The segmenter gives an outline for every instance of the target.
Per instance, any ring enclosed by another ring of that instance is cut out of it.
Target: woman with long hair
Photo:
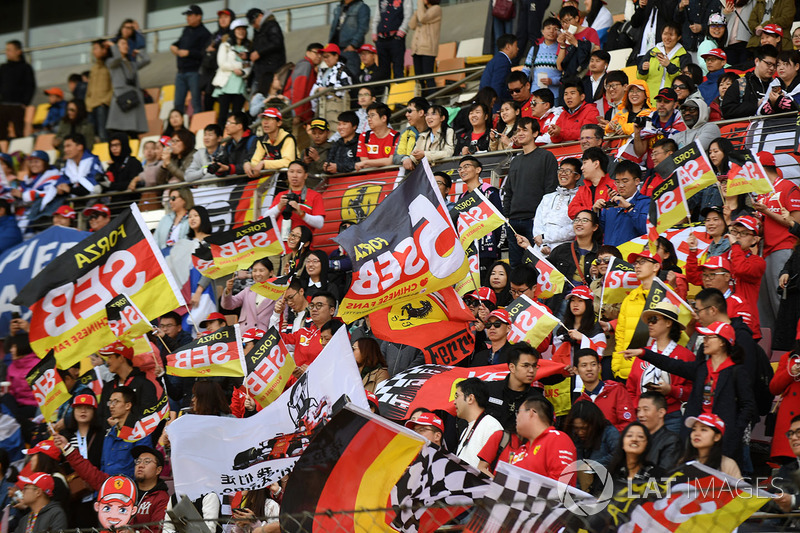
[[[132,155],[129,140],[126,135],[117,132],[111,134],[109,145],[109,153],[112,161],[106,170],[106,180],[102,183],[104,191],[115,192],[120,192],[128,190],[130,184],[143,170],[141,163]],[[112,197],[111,211],[114,216],[127,208],[131,203],[137,201],[141,195],[137,193],[131,193]]]
[[[327,253],[321,250],[314,250],[309,252],[304,263],[304,271],[299,277],[304,284],[306,297],[310,299],[318,292],[325,291],[331,292],[338,300],[340,296],[335,286],[329,285],[328,274],[329,266],[329,262]]]
[[[260,296],[253,291],[251,287],[247,287],[236,294],[232,294],[234,280],[230,277],[226,283],[226,287],[222,295],[220,302],[221,307],[229,310],[241,308],[238,322],[242,331],[255,328],[267,331],[274,307],[275,301]],[[273,266],[269,258],[255,260],[251,268],[252,278],[255,283],[262,283],[268,280],[273,275]]]
[[[659,279],[666,282],[682,299],[687,299],[688,289],[688,284],[682,269],[678,265],[678,259],[674,245],[665,236],[659,236],[657,243],[657,254],[662,258],[662,266],[658,274]]]
[[[185,181],[184,174],[191,164],[195,151],[195,137],[192,133],[185,129],[179,129],[172,137],[169,146],[165,147],[162,153],[162,165],[157,178],[158,184],[173,183]]]
[[[729,239],[726,236],[728,232],[728,226],[725,220],[723,208],[720,206],[711,206],[703,208],[699,213],[702,221],[704,218],[706,236],[711,242],[701,258],[704,263],[708,258],[718,256],[728,256],[731,246]],[[696,255],[698,243],[696,237],[693,233],[689,235],[686,242],[689,246],[689,257]],[[687,259],[687,276],[689,272],[688,259]]]
[[[137,50],[144,50],[146,46],[146,40],[142,33],[139,31],[138,24],[134,19],[127,18],[121,23],[117,33],[113,40],[114,42],[118,42],[122,39],[125,39],[128,43],[129,52],[128,53],[128,59],[133,61],[138,54]]]
[[[176,109],[172,109],[169,113],[161,136],[166,136],[172,138],[179,130],[186,130],[186,117],[182,112]]]
[[[57,151],[62,151],[63,140],[67,135],[82,134],[86,140],[85,150],[91,151],[93,147],[95,138],[95,129],[88,116],[86,105],[83,100],[72,100],[67,105],[65,117],[59,123],[53,141],[53,146]]]
[[[493,128],[490,132],[490,138],[489,151],[494,151],[510,149],[515,146],[513,138],[516,132],[517,124],[520,114],[520,108],[514,100],[509,100],[502,103],[499,112],[496,116]]]
[[[212,81],[214,88],[212,95],[219,102],[219,109],[218,124],[224,129],[229,114],[241,111],[244,105],[247,87],[246,78],[251,69],[249,55],[252,48],[252,42],[247,38],[248,30],[248,23],[243,19],[237,19],[230,24],[230,32],[223,35],[217,53],[217,71]]]
[[[562,363],[566,366],[572,366],[575,353],[582,348],[591,348],[597,352],[603,363],[611,358],[602,358],[607,345],[605,334],[597,321],[594,305],[594,296],[591,289],[585,285],[581,285],[574,288],[566,297],[566,306],[562,318],[563,325],[557,328],[553,337],[554,350],[552,359]],[[605,372],[603,368],[603,375],[610,375]]]
[[[417,8],[410,20],[409,27],[414,30],[410,49],[413,59],[415,75],[429,74],[433,73],[440,39],[442,16],[441,0],[417,0]],[[428,78],[420,81],[423,98],[435,88],[434,78]]]
[[[583,400],[574,403],[565,422],[564,430],[572,439],[576,448],[576,460],[592,460],[607,468],[611,461],[620,436],[618,431],[606,418],[600,408],[591,401]],[[601,480],[594,479],[588,486],[583,486],[582,489],[591,492],[593,488],[597,488]],[[580,480],[583,484],[585,480]]]
[[[607,37],[608,31],[614,22],[612,14],[606,6],[605,0],[583,0],[584,10],[582,13],[585,17],[585,24],[596,31],[602,45],[604,45]]]
[[[425,119],[429,129],[419,134],[413,151],[407,161],[416,165],[425,157],[431,165],[454,155],[455,135],[453,129],[448,127],[449,113],[442,105],[433,105],[427,110]]]
[[[635,483],[646,483],[651,480],[661,478],[664,473],[660,468],[646,460],[651,446],[651,436],[649,431],[641,422],[632,422],[622,431],[617,448],[614,453],[614,457],[608,469],[615,481],[622,484]]]
[[[106,59],[106,65],[109,70],[113,91],[106,127],[109,133],[116,131],[125,133],[132,138],[137,138],[138,134],[147,132],[149,128],[144,106],[144,101],[138,75],[139,71],[150,63],[150,59],[145,50],[140,48],[133,59],[129,59],[130,48],[128,39],[120,39],[116,44],[108,42],[110,57]]]
[[[296,275],[302,275],[305,270],[305,260],[310,253],[310,247],[313,236],[311,230],[306,226],[296,226],[291,229],[286,242],[286,246],[288,253],[281,258],[282,271],[283,275],[295,274]]]
[[[709,16],[708,23],[705,27],[705,38],[698,46],[696,57],[700,58],[713,49],[720,49],[724,51],[727,45],[728,39],[727,23],[724,16],[720,13],[713,13]],[[704,61],[698,61],[704,75],[709,74]]]
[[[487,281],[488,285],[496,295],[497,301],[497,306],[501,307],[505,307],[513,301],[510,291],[510,283],[509,278],[511,270],[509,265],[505,261],[497,260],[492,264],[488,270],[488,276]]]
[[[644,80],[634,79],[629,81],[625,97],[621,103],[617,106],[617,110],[605,128],[605,133],[612,135],[632,135],[634,128],[634,121],[636,117],[643,116],[649,116],[654,110],[650,103],[650,98],[649,87]]]
[[[364,388],[370,392],[374,393],[378,385],[390,377],[385,359],[380,350],[380,347],[376,340],[367,337],[363,337],[358,339],[353,343],[352,347],[355,359],[362,377]]]
[[[687,441],[685,452],[679,464],[696,461],[738,479],[742,478],[740,468],[734,459],[724,454],[724,437],[728,430],[727,426],[717,414],[704,413],[697,416],[688,416],[685,421],[685,426],[691,429],[690,435]]]
[[[201,415],[232,417],[230,408],[227,401],[222,387],[216,380],[206,379],[198,379],[194,384],[192,388],[192,394],[190,406],[190,414]]]
[[[255,490],[245,491],[236,494],[231,504],[232,510],[232,518],[234,522],[233,533],[276,533],[280,532],[279,516],[282,493],[281,485],[273,482],[270,486]],[[265,521],[258,520],[257,517],[267,517]]]
[[[185,237],[178,240],[172,247],[170,254],[166,256],[167,265],[172,273],[178,286],[183,287],[188,280],[192,296],[189,305],[192,310],[192,317],[199,322],[216,309],[216,297],[214,296],[199,308],[204,291],[212,284],[210,279],[203,276],[194,266],[191,255],[201,246],[204,239],[212,233],[212,227],[209,214],[205,206],[193,205],[187,212],[188,230]]]
[[[675,433],[679,433],[682,416],[681,407],[684,402],[688,401],[692,390],[692,382],[680,376],[673,376],[645,361],[636,359],[633,364],[626,382],[626,387],[635,405],[637,405],[641,394],[647,391],[657,391],[664,395],[667,402],[667,411],[664,421],[665,427]],[[695,360],[695,356],[690,350],[678,344],[684,327],[678,320],[678,307],[669,302],[663,300],[655,308],[642,312],[641,321],[647,325],[648,335],[647,347],[654,352],[679,361],[691,362]]]
[[[64,436],[74,448],[78,450],[81,456],[96,467],[100,469],[104,437],[101,421],[97,415],[97,400],[93,394],[80,394],[72,399],[72,408],[64,420]],[[67,481],[74,487],[70,490],[71,500],[68,512],[70,516],[70,522],[74,527],[88,528],[95,527],[97,522],[97,516],[94,510],[94,503],[93,492],[90,486],[84,482],[82,489],[75,487],[83,481],[73,472],[67,476]]]
[[[157,243],[162,250],[173,247],[180,239],[186,238],[189,229],[188,216],[189,209],[194,208],[194,202],[191,190],[187,186],[175,189],[167,190],[168,196],[168,208],[164,216],[159,222],[154,235]]]
[[[694,82],[690,76],[682,74],[680,74],[673,79],[671,86],[678,96],[678,102],[680,106],[687,100],[689,96],[697,92],[697,88]]]
[[[490,108],[484,104],[476,102],[469,107],[468,115],[469,125],[463,132],[458,135],[455,151],[456,155],[466,155],[473,154],[477,152],[486,152],[489,148],[489,135],[491,120]]]

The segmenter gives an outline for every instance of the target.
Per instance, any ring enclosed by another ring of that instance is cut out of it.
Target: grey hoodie
[[[711,142],[716,138],[722,136],[719,127],[714,123],[709,123],[709,109],[699,92],[695,92],[688,97],[686,102],[692,101],[697,104],[699,111],[698,121],[693,127],[682,132],[677,133],[671,136],[671,139],[675,141],[680,149],[698,139],[704,150],[707,150]]]
[[[68,527],[66,515],[62,507],[56,501],[51,501],[41,509],[32,529],[32,533],[37,533],[49,531],[59,531]],[[31,518],[29,513],[22,517],[14,533],[25,533],[28,522]]]

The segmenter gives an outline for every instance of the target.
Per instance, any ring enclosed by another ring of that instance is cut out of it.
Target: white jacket
[[[241,60],[228,39],[220,43],[217,58],[218,68],[212,82],[213,87],[224,87],[235,70],[240,69],[244,72],[244,77],[246,77],[249,69],[245,69]]]
[[[559,185],[554,192],[544,195],[536,211],[533,226],[533,236],[543,235],[543,244],[550,246],[551,250],[560,244],[574,240],[575,236],[571,219],[568,214],[568,206],[578,191],[578,187],[568,190]]]

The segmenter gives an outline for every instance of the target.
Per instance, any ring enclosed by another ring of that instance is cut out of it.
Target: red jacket
[[[784,435],[791,425],[791,420],[800,410],[800,383],[789,373],[789,369],[797,359],[797,355],[786,351],[781,357],[770,384],[770,392],[777,396],[782,394],[783,398],[778,409],[774,435]],[[770,458],[784,457],[795,458],[787,438],[773,438]]]
[[[629,394],[624,385],[615,381],[609,380],[603,382],[603,387],[598,396],[593,400],[585,391],[578,397],[576,401],[593,401],[600,409],[611,424],[615,426],[618,431],[622,432],[627,425],[636,420],[635,410]]]
[[[163,521],[169,500],[168,486],[160,479],[154,488],[146,492],[138,491],[137,511],[130,521],[131,525]],[[76,473],[95,491],[99,490],[102,485],[111,475],[101,471],[89,461],[80,455],[79,449],[73,448],[66,456],[67,461]],[[157,533],[161,532],[161,526],[149,526],[150,531]]]
[[[550,135],[551,141],[554,143],[579,140],[581,127],[586,124],[598,124],[598,110],[594,104],[583,102],[575,111],[571,112],[565,107],[556,122],[556,126],[560,126],[561,130],[558,135]]]
[[[315,83],[317,78],[317,73],[316,68],[305,55],[295,66],[290,77],[287,82],[284,94],[291,102],[297,102],[309,96],[311,89]],[[303,123],[310,122],[314,117],[310,101],[295,109],[295,116],[299,117]]]
[[[296,333],[281,333],[282,340],[287,344],[291,344],[295,346],[295,350],[293,356],[297,367],[305,365],[311,364],[321,352],[323,347],[320,343],[320,331],[313,322],[308,326],[301,327]]]
[[[244,418],[246,414],[245,401],[248,395],[246,388],[243,386],[239,387],[234,387],[230,406],[232,415],[237,418]],[[258,412],[263,408],[255,401],[255,412]]]
[[[731,273],[736,285],[735,294],[743,301],[745,309],[741,310],[739,315],[745,320],[752,330],[755,339],[761,339],[759,316],[757,303],[761,282],[766,270],[766,264],[763,258],[750,252],[746,252],[737,244],[733,244],[730,251]],[[749,311],[750,321],[742,314]]]
[[[584,183],[578,189],[577,193],[570,203],[568,209],[568,215],[573,220],[581,210],[592,210],[594,203],[599,199],[609,199],[609,188],[616,191],[616,184],[607,174],[602,177],[597,186],[593,188],[588,180],[584,180]]]

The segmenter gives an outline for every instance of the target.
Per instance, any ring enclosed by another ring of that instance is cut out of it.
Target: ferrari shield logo
[[[420,325],[447,321],[448,317],[445,311],[442,307],[436,295],[422,296],[420,299],[392,306],[388,316],[390,328],[394,330],[404,330]]]
[[[341,217],[343,221],[358,223],[365,219],[377,206],[382,190],[382,184],[378,183],[364,183],[351,186],[344,194],[342,198],[342,206]]]

